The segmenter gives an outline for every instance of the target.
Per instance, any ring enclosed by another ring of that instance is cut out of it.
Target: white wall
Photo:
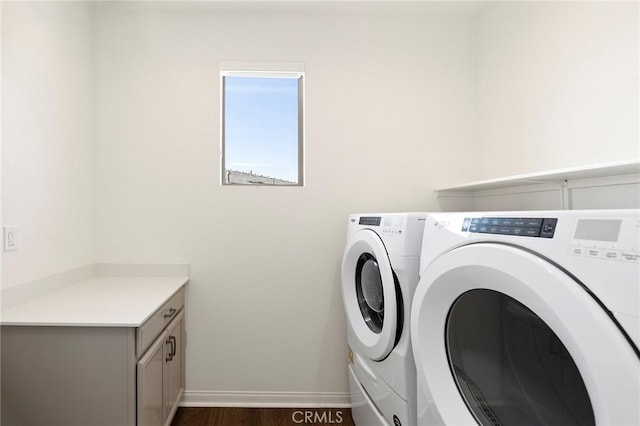
[[[473,149],[472,67],[471,40],[467,19],[447,14],[429,18],[428,5],[411,6],[406,12],[373,5],[350,5],[345,9],[312,5],[312,13],[304,13],[295,2],[258,6],[203,4],[189,6],[109,3],[96,10],[96,70],[97,261],[102,262],[190,262],[192,279],[188,289],[187,389],[210,391],[268,391],[343,392],[347,391],[345,326],[339,274],[348,213],[375,210],[426,210],[436,207],[430,189],[451,179],[469,180],[473,175],[473,159],[463,153]],[[306,73],[306,184],[305,188],[225,187],[219,186],[219,62],[228,61],[304,61]],[[366,15],[357,11],[373,7]]]
[[[497,2],[485,9],[475,23],[477,72],[478,172],[476,180],[510,175],[640,158],[639,129],[639,59],[639,2],[555,2]]]
[[[2,2],[2,224],[18,226],[19,251],[2,253],[2,287],[6,288],[91,263],[94,257],[94,191],[91,70],[92,50],[91,9],[85,3]]]

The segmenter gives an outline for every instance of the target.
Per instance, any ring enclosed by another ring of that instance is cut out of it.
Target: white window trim
[[[303,72],[272,71],[250,71],[240,70],[226,70],[222,72],[222,77],[248,77],[271,78],[285,78],[296,79],[300,78],[304,76]]]
[[[304,63],[300,62],[262,62],[232,61],[220,62],[220,68],[221,72],[238,70],[247,71],[252,71],[285,72],[293,72],[304,73]]]

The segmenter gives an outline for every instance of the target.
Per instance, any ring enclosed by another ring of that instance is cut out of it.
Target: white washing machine
[[[418,279],[421,245],[426,213],[398,213],[394,214],[358,214],[349,216],[347,241],[342,263],[342,289],[348,328],[349,360],[348,370],[352,405],[352,416],[357,426],[392,425],[401,426],[411,426],[416,424],[416,372],[411,349],[409,327],[411,302]]]
[[[555,211],[434,214],[427,217],[421,261],[421,275],[412,306],[411,332],[418,377],[418,425],[472,425],[640,425],[640,212],[636,210],[600,210],[596,211]]]

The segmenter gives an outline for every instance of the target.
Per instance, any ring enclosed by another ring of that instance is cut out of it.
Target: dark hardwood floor
[[[171,426],[289,426],[293,425],[316,426],[354,426],[351,416],[351,410],[347,408],[242,408],[195,407],[179,407]]]

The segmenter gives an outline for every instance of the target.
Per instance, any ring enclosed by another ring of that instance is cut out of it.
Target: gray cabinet
[[[164,332],[156,339],[137,364],[137,407],[138,426],[159,426],[170,424],[184,390],[185,375],[184,370],[184,314],[182,310],[173,320]]]
[[[165,423],[169,424],[177,409],[185,388],[185,340],[184,313],[181,312],[169,327],[167,331],[167,338],[165,347],[169,349],[168,354],[165,354],[165,368],[164,372],[165,384]]]
[[[137,399],[137,408],[138,426],[142,426],[163,425],[165,416],[164,405],[164,400],[165,392],[163,384],[165,349],[165,345],[161,335],[146,353],[137,364],[137,382],[138,386]]]
[[[184,286],[138,327],[2,325],[1,354],[1,426],[104,426],[169,425],[184,390],[185,370]]]

